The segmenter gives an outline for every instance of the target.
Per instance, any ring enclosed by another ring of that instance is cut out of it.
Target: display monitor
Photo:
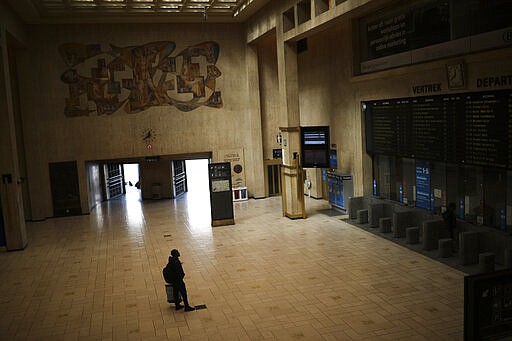
[[[312,126],[308,127],[301,127],[301,146],[302,168],[329,168],[330,155],[329,152],[330,145],[329,136],[329,126]]]

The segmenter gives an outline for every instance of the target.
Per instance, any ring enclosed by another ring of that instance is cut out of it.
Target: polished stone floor
[[[463,336],[463,279],[464,273],[346,223],[324,212],[330,207],[326,201],[306,198],[308,219],[292,220],[282,217],[280,197],[235,203],[235,225],[211,228],[208,194],[191,193],[176,200],[140,201],[137,192],[132,192],[125,198],[104,203],[94,209],[90,215],[50,219],[27,224],[29,245],[23,252],[0,252],[0,340],[9,340],[342,340],[461,340]],[[172,248],[180,249],[191,305],[205,304],[208,308],[191,312],[177,311],[167,303],[161,271]]]

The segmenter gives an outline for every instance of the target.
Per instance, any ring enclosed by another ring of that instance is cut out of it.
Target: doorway
[[[208,169],[209,159],[195,159],[193,160],[186,160],[185,162],[186,166],[187,180],[188,193],[193,195],[209,195],[209,188]]]
[[[49,163],[50,184],[51,188],[53,208],[55,217],[58,217],[72,215],[82,215],[79,188],[77,164],[76,160],[68,162]]]
[[[125,196],[127,200],[156,199],[177,199],[183,197],[188,201],[202,202],[206,199],[209,205],[209,190],[208,169],[209,159],[189,159],[185,160],[164,160],[136,163],[122,163],[122,171],[125,188]]]
[[[140,177],[139,164],[137,163],[127,163],[122,165],[123,172],[124,176],[124,180],[125,190],[126,199],[129,200],[133,199],[140,200],[140,184],[139,179],[140,181],[139,175]]]
[[[206,159],[185,160],[187,175],[187,182],[188,192],[179,199],[182,203],[186,205],[187,219],[187,226],[191,233],[198,234],[211,234],[211,217],[209,183],[208,168],[209,160]]]

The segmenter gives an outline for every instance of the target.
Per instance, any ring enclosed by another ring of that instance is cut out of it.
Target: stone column
[[[306,218],[304,202],[304,180],[303,171],[301,166],[300,153],[301,149],[300,142],[300,122],[299,99],[298,78],[297,55],[295,42],[284,42],[282,22],[278,19],[277,24],[277,57],[280,101],[279,105],[280,111],[280,121],[283,125],[280,129],[282,137],[283,155],[282,176],[282,185],[283,215],[293,219],[296,218]]]
[[[9,71],[5,36],[5,32],[2,28],[0,39],[1,39],[0,48],[0,177],[0,194],[6,242],[6,246],[8,250],[17,250],[24,249],[27,244],[27,239],[24,215],[22,191],[22,180],[20,175],[17,148],[15,122]]]
[[[246,59],[247,65],[249,97],[248,98],[248,111],[250,115],[250,135],[248,139],[250,153],[246,153],[245,156],[251,167],[246,169],[250,176],[247,177],[247,184],[250,194],[255,198],[261,198],[265,197],[265,178],[263,155],[263,142],[262,133],[261,110],[259,86],[258,57],[257,49],[252,46],[248,46],[246,52]]]

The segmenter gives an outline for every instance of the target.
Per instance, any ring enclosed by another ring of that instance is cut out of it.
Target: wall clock
[[[144,130],[141,137],[143,142],[144,143],[145,143],[148,148],[151,148],[152,144],[155,140],[156,136],[155,132],[152,128],[148,128]]]
[[[233,168],[233,169],[235,173],[240,174],[242,172],[243,168],[240,164],[236,164]]]
[[[457,63],[448,64],[446,65],[448,85],[449,89],[461,89],[465,88],[465,70],[463,62],[455,62]]]

